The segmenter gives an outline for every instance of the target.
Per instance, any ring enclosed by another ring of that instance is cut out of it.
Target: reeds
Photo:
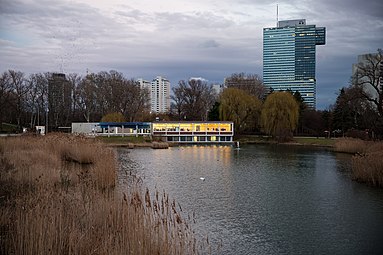
[[[206,248],[204,244],[198,244],[188,223],[181,216],[181,207],[176,205],[176,201],[170,201],[166,194],[157,192],[151,195],[149,190],[142,190],[138,180],[131,182],[129,190],[115,189],[117,167],[114,152],[101,144],[84,138],[58,135],[52,135],[44,137],[23,137],[0,139],[0,254],[197,254],[199,250]]]
[[[373,186],[383,187],[383,142],[379,142],[365,141],[357,139],[352,139],[349,138],[345,139],[339,139],[335,144],[335,151],[349,153],[354,154],[352,158],[352,178],[359,182],[364,182],[369,184]]]
[[[373,152],[367,153],[363,155],[356,155],[352,157],[352,167],[353,179],[360,182],[365,182],[371,184],[372,186],[383,187],[383,151]]]
[[[337,139],[337,140],[334,145],[334,150],[337,152],[341,152],[353,154],[358,153],[364,153],[366,149],[366,141],[360,140],[361,139],[347,138],[340,138],[342,139]]]

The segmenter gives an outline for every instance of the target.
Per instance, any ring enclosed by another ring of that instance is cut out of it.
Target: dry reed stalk
[[[181,216],[174,201],[170,204],[168,196],[164,193],[161,198],[157,191],[153,200],[148,189],[143,193],[138,181],[124,194],[114,192],[116,173],[115,157],[113,152],[99,144],[86,139],[62,135],[51,135],[44,137],[24,137],[0,140],[0,160],[7,163],[0,166],[0,184],[5,184],[0,186],[0,252],[18,254],[169,254],[196,254],[198,245],[191,230]],[[74,160],[67,160],[68,155]],[[81,164],[86,161],[92,164]],[[5,187],[14,187],[6,190]]]
[[[352,161],[352,169],[353,179],[360,182],[365,182],[370,184],[374,186],[383,187],[383,151],[376,152],[371,152],[364,155],[357,155],[353,156]]]
[[[338,152],[342,152],[354,154],[357,153],[364,153],[366,150],[367,146],[367,142],[359,139],[347,138],[341,138],[336,141],[334,146],[334,150]]]

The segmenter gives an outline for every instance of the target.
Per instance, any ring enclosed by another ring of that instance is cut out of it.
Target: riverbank
[[[339,152],[343,152],[353,154],[352,161],[352,177],[355,181],[362,182],[366,183],[370,185],[383,188],[383,142],[366,141],[355,139],[347,138],[349,139],[339,139],[335,146],[334,150]]]
[[[144,148],[142,147],[157,149],[166,149],[170,147],[171,146],[169,143],[165,142],[157,141],[152,141],[149,137],[137,136],[139,137],[131,136],[126,136],[124,137],[120,136],[116,136],[114,137],[96,137],[96,140],[105,144],[109,147],[120,147],[132,149],[137,148]]]
[[[198,247],[192,231],[185,220],[181,216],[175,201],[170,201],[167,194],[156,192],[152,196],[150,191],[142,188],[139,180],[132,179],[129,190],[118,190],[116,186],[118,164],[114,150],[96,140],[68,135],[51,135],[43,136],[29,136],[0,138],[0,254],[194,254],[198,253]]]
[[[383,187],[383,142],[364,141],[359,139],[345,138],[339,138],[333,139],[309,137],[294,137],[291,142],[279,143],[266,136],[241,136],[236,139],[243,144],[275,144],[301,146],[311,146],[328,148],[336,152],[352,154],[352,179],[356,181],[365,183],[377,187]]]
[[[236,141],[238,141],[242,144],[282,144],[289,145],[310,146],[317,146],[324,147],[333,148],[336,142],[336,139],[329,139],[321,137],[294,137],[292,141],[283,143],[279,143],[273,139],[269,136],[247,135],[244,135],[236,137]]]

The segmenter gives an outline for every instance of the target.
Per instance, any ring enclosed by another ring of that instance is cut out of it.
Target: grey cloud
[[[116,13],[114,14],[120,15],[126,17],[140,19],[142,19],[150,17],[150,15],[139,10],[138,10],[126,5],[125,5],[122,7],[124,8],[114,12]]]
[[[220,45],[217,41],[213,40],[207,40],[203,42],[200,45],[200,47],[205,48],[216,48],[220,46]]]
[[[181,31],[184,29],[200,30],[209,29],[223,29],[229,27],[235,23],[222,17],[216,15],[211,12],[196,12],[194,13],[186,13],[188,14],[180,13],[155,13],[155,19],[158,25],[159,29],[169,29]]]
[[[122,72],[127,76],[151,78],[158,74],[168,77],[174,86],[179,80],[195,76],[201,76],[213,82],[222,82],[224,77],[236,72],[242,72],[262,74],[262,28],[274,23],[275,17],[269,14],[275,12],[277,2],[245,0],[237,1],[222,0],[216,3],[219,8],[194,12],[148,12],[125,5],[108,16],[103,11],[87,5],[64,1],[22,1],[0,0],[0,32],[7,31],[29,35],[29,45],[22,45],[0,34],[0,71],[12,68],[27,72],[52,71],[63,67],[66,72],[84,72],[87,68],[95,72],[103,70],[115,69]],[[318,108],[325,108],[331,100],[335,100],[338,89],[347,85],[351,72],[351,64],[356,61],[357,55],[369,52],[375,52],[378,47],[382,48],[383,23],[380,11],[382,6],[381,1],[369,0],[361,2],[355,0],[347,1],[302,1],[279,1],[281,17],[288,19],[305,18],[308,23],[327,27],[327,45],[317,47],[317,76]],[[220,4],[244,5],[244,8],[225,9]],[[260,13],[245,12],[248,6],[263,11]],[[237,21],[229,17],[240,17]]]
[[[313,5],[319,6],[323,9],[331,10],[340,13],[355,13],[355,15],[365,15],[374,17],[382,20],[383,18],[382,12],[383,8],[383,2],[380,0],[365,0],[363,1],[357,0],[337,1],[329,0],[325,0],[321,1],[313,1]],[[351,23],[355,16],[349,15],[348,17]]]

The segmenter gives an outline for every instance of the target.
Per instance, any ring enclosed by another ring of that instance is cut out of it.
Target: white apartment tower
[[[170,109],[170,82],[166,78],[159,76],[156,77],[156,78],[152,80],[151,85],[151,112],[154,113],[165,113],[169,111]]]

